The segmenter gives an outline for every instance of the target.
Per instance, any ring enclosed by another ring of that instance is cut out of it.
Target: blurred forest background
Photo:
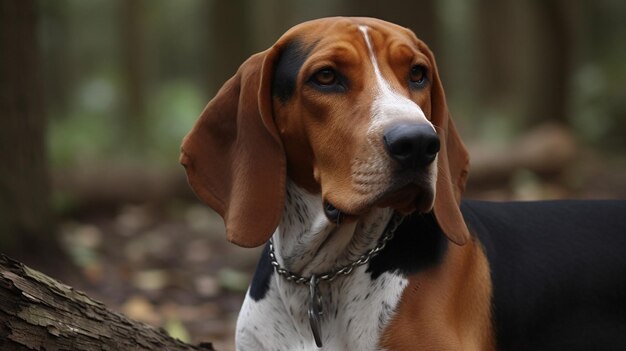
[[[379,17],[413,29],[435,52],[452,114],[473,156],[467,197],[497,199],[592,198],[609,197],[626,198],[626,2],[619,0],[465,0],[378,1],[370,0],[241,0],[237,1],[165,0],[0,0],[0,250],[80,289],[131,317],[159,326],[185,341],[214,341],[218,350],[231,350],[234,322],[259,251],[239,249],[225,242],[221,219],[193,197],[178,163],[179,144],[207,102],[248,56],[269,47],[285,30],[300,22],[324,16],[351,15]]]

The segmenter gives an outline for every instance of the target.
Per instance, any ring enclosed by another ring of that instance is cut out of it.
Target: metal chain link
[[[401,223],[404,217],[396,214],[395,213],[384,231],[387,233],[381,237],[377,245],[373,248],[369,250],[354,261],[348,264],[321,275],[315,275],[319,281],[332,281],[341,275],[348,275],[357,267],[368,263],[375,256],[384,249],[386,245],[393,237],[397,229]],[[291,281],[297,284],[309,284],[311,277],[305,277],[287,270],[280,266],[276,258],[274,250],[273,240],[270,238],[269,245],[269,253],[270,261],[276,273],[284,277],[287,281]]]

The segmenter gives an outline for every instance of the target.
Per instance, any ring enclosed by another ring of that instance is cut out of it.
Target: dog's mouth
[[[413,184],[409,184],[396,190],[388,192],[378,201],[376,203],[376,207],[388,207],[393,209],[400,214],[407,215],[413,212],[417,211],[421,213],[428,212],[432,209],[434,197],[434,191],[428,187],[418,186]]]
[[[324,212],[329,221],[339,224],[357,219],[363,214],[374,208],[391,208],[395,211],[403,215],[407,215],[416,211],[423,213],[431,211],[434,204],[435,191],[428,181],[421,178],[413,178],[408,181],[406,177],[404,180],[397,180],[385,190],[366,199],[363,199],[355,204],[344,204],[339,201],[335,202],[325,198],[323,204]]]

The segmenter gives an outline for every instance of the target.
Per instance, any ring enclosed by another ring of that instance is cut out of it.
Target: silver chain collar
[[[375,256],[384,249],[386,245],[393,237],[396,230],[404,219],[401,215],[394,214],[385,229],[377,245],[355,260],[348,264],[321,275],[314,274],[309,277],[305,277],[287,270],[278,263],[274,250],[273,239],[269,240],[269,255],[271,264],[277,274],[283,276],[287,281],[291,281],[297,284],[309,284],[309,299],[308,316],[311,329],[314,340],[318,348],[322,347],[322,330],[321,326],[323,313],[322,308],[322,296],[320,293],[318,285],[320,281],[325,281],[330,282],[341,275],[348,275],[357,267],[368,263]]]
[[[297,284],[309,284],[314,276],[317,281],[332,281],[341,275],[348,275],[357,267],[369,263],[371,259],[384,249],[386,245],[393,237],[397,229],[401,223],[404,217],[395,213],[385,229],[385,235],[381,237],[377,245],[350,263],[324,274],[317,275],[317,274],[307,277],[294,273],[282,267],[277,260],[274,250],[273,240],[269,239],[269,252],[270,262],[276,273],[284,277],[287,281],[291,281]]]

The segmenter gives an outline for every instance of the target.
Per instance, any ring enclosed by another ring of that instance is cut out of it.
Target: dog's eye
[[[327,86],[334,85],[337,81],[337,75],[335,71],[331,68],[323,68],[315,73],[312,78],[313,82],[321,86]]]
[[[427,79],[426,74],[426,69],[424,66],[418,65],[413,65],[410,71],[410,79],[411,83],[412,83],[418,87],[423,87],[421,86],[425,85]]]

